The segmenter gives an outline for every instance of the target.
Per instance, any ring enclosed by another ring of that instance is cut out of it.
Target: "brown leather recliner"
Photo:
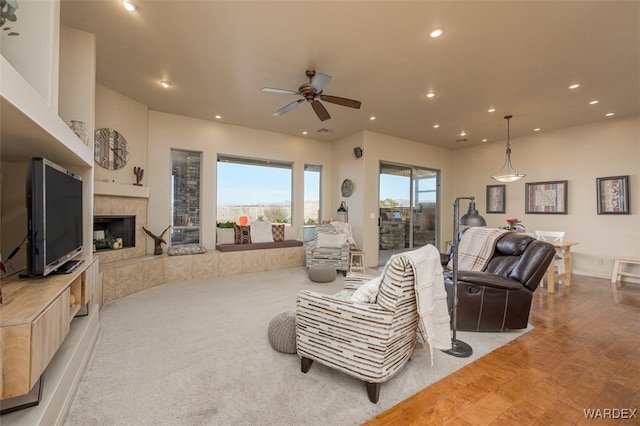
[[[457,330],[478,331],[501,331],[527,328],[533,293],[540,283],[556,252],[552,245],[521,233],[509,232],[497,241],[494,253],[482,272],[468,271],[458,271],[458,287]],[[445,286],[448,296],[449,310],[453,310],[453,284],[451,271],[445,273]],[[448,256],[443,256],[443,262],[448,260]]]

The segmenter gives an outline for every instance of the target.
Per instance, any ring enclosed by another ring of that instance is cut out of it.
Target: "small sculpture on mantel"
[[[154,251],[154,255],[160,255],[164,252],[161,245],[162,243],[167,244],[163,237],[167,230],[171,229],[171,225],[170,225],[158,236],[154,235],[143,226],[142,228],[147,235],[154,239],[155,245]]]
[[[136,183],[133,184],[136,186],[142,186],[142,183],[141,183],[144,172],[144,170],[140,167],[135,166],[133,170],[134,173],[136,177]]]

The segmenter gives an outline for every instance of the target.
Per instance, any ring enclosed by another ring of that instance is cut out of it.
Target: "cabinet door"
[[[59,295],[37,318],[32,324],[30,388],[34,385],[64,340],[70,329],[69,314],[70,316],[70,290],[68,287],[64,292]]]
[[[90,303],[101,304],[102,300],[101,289],[98,287],[101,286],[99,272],[99,259],[96,257],[83,273],[82,276],[82,296],[81,305],[83,306]]]

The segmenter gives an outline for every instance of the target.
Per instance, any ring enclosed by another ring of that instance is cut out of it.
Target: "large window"
[[[292,164],[283,162],[225,156],[219,156],[217,164],[217,218],[218,222],[238,221],[239,216],[247,216],[249,221],[262,220],[268,220],[274,223],[291,223],[292,195]]]
[[[200,191],[201,157],[200,152],[195,152],[171,149],[172,171],[172,217],[171,246],[176,245],[200,242]]]
[[[305,165],[304,174],[304,241],[308,241],[312,239],[315,233],[315,225],[319,223],[321,219],[320,212],[321,174],[322,166],[316,165]]]

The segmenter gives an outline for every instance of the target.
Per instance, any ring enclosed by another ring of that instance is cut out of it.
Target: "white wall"
[[[566,231],[566,240],[580,242],[572,249],[573,259],[573,273],[608,278],[611,274],[614,255],[640,258],[640,138],[640,118],[636,117],[614,118],[587,125],[542,133],[532,136],[511,139],[512,161],[516,170],[528,175],[519,181],[506,184],[506,214],[485,214],[489,226],[503,226],[505,217],[519,217],[529,233],[537,229],[546,230]],[[479,210],[484,214],[486,205],[486,185],[497,184],[489,177],[500,169],[504,160],[505,141],[454,151],[454,191],[452,196],[475,195]],[[525,183],[556,180],[568,180],[568,215],[547,214],[525,214]],[[631,215],[598,215],[596,205],[596,177],[630,175]]]
[[[378,265],[379,237],[378,223],[379,211],[379,165],[381,161],[440,170],[442,186],[441,229],[440,244],[447,239],[449,233],[445,231],[451,228],[451,209],[449,205],[452,175],[452,151],[442,148],[368,131],[363,131],[333,143],[333,194],[332,217],[336,217],[335,211],[341,199],[340,186],[343,180],[347,178],[354,182],[354,194],[346,200],[349,207],[349,221],[352,225],[357,245],[365,251],[365,264],[370,268]],[[357,146],[363,147],[363,155],[359,160],[354,157],[353,148]]]
[[[60,25],[59,0],[33,1],[19,0],[16,13],[17,19],[16,23],[7,22],[3,28],[10,27],[21,35],[17,36],[0,35],[0,52],[5,58],[36,91],[53,111],[57,113],[58,103],[59,46],[59,31]]]
[[[95,129],[112,128],[119,132],[128,143],[130,152],[129,162],[120,170],[108,170],[95,163],[94,168],[94,180],[99,181],[114,181],[121,184],[133,184],[136,180],[133,170],[135,166],[144,168],[145,172],[142,182],[143,186],[148,186],[147,177],[147,151],[150,145],[148,141],[148,107],[132,99],[122,95],[102,85],[96,85]]]
[[[171,175],[170,151],[172,148],[202,152],[201,219],[202,244],[209,249],[215,248],[216,216],[216,169],[217,155],[221,154],[263,159],[275,159],[294,163],[293,199],[292,224],[299,227],[298,239],[302,239],[302,233],[304,206],[304,195],[303,180],[305,164],[323,165],[322,183],[323,196],[327,196],[326,191],[331,189],[328,179],[332,177],[331,160],[331,143],[303,137],[297,137],[158,112],[149,110],[148,184],[150,188],[149,211],[148,223],[150,231],[159,233],[171,223],[170,183]],[[322,217],[332,217],[328,206],[323,206]]]

